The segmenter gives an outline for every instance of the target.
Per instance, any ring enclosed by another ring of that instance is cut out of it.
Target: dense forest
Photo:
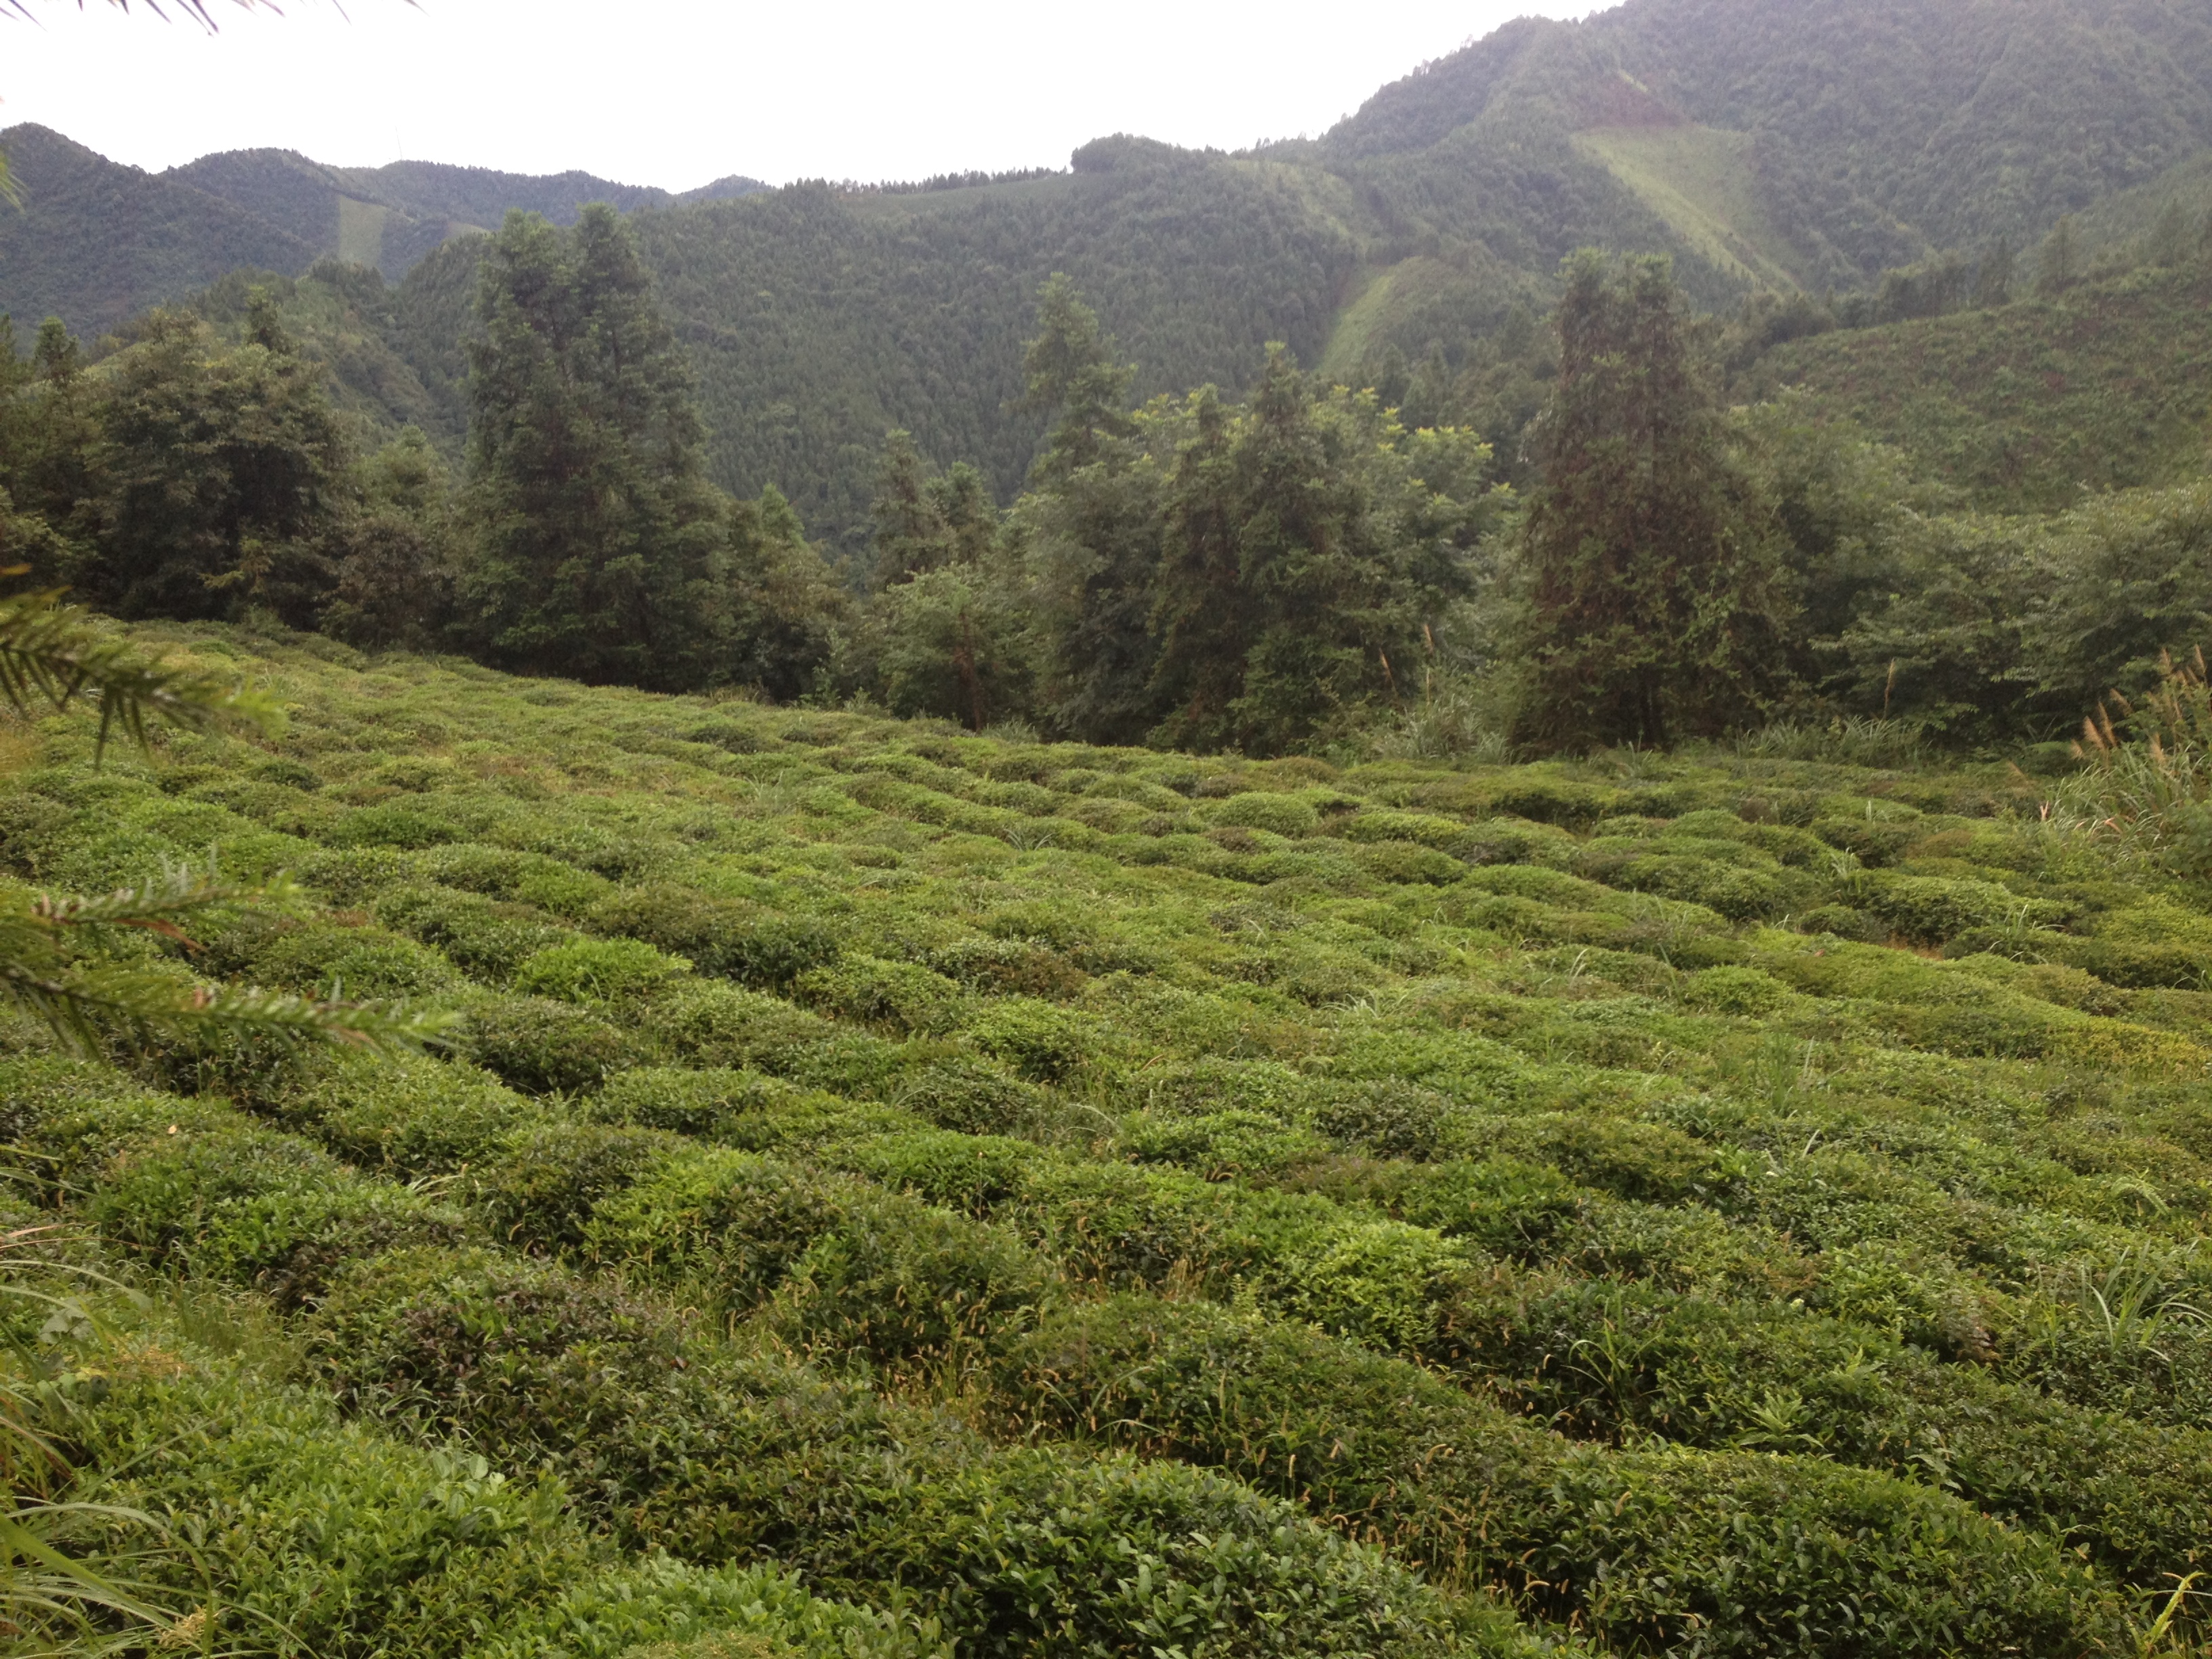
[[[2212,204],[2209,28],[2184,6],[2110,8],[2075,0],[1869,0],[1778,11],[1756,0],[1644,0],[1579,23],[1516,22],[1386,88],[1322,138],[1228,156],[1120,137],[1085,146],[1062,172],[884,190],[805,184],[770,191],[736,177],[684,197],[574,175],[538,179],[418,163],[345,170],[267,150],[211,156],[153,179],[27,128],[7,137],[26,205],[0,218],[0,306],[24,328],[57,313],[85,341],[246,266],[296,279],[321,258],[376,266],[399,290],[385,340],[429,383],[457,370],[473,277],[445,271],[414,302],[408,273],[456,259],[515,207],[567,225],[592,199],[635,215],[641,251],[698,374],[711,477],[740,495],[775,485],[847,556],[865,541],[875,455],[887,428],[908,430],[933,465],[977,465],[1006,505],[1035,455],[1042,428],[1015,409],[1030,298],[1054,270],[1073,276],[1137,368],[1139,394],[1250,384],[1272,340],[1332,375],[1370,374],[1394,349],[1416,365],[1436,352],[1457,373],[1555,300],[1560,261],[1585,245],[1668,254],[1695,307],[1724,311],[1756,290],[1878,296],[1887,271],[2033,254],[2061,216],[2077,213],[2085,259],[2118,248],[2148,228],[2108,205],[2157,194],[2199,220]],[[437,440],[459,459],[458,398]]]

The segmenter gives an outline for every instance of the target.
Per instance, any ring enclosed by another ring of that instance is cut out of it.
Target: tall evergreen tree
[[[933,477],[910,434],[902,428],[887,433],[872,509],[875,528],[871,585],[880,589],[951,564],[978,565],[989,555],[998,533],[999,514],[981,474],[969,462],[957,463],[942,475]]]
[[[1195,436],[1177,458],[1150,625],[1158,644],[1153,687],[1169,709],[1159,732],[1168,743],[1216,748],[1230,739],[1232,705],[1242,692],[1244,660],[1255,632],[1241,562],[1242,514],[1236,489],[1236,458],[1230,412],[1210,386],[1194,398]]]
[[[1557,390],[1540,433],[1542,482],[1527,515],[1522,554],[1528,599],[1528,684],[1516,736],[1535,747],[1572,749],[1623,744],[1657,745],[1731,729],[1765,708],[1785,678],[1790,608],[1776,541],[1758,523],[1727,455],[1718,401],[1692,358],[1683,304],[1664,258],[1632,258],[1615,271],[1601,256],[1586,252],[1569,262],[1558,319],[1561,356]]]
[[[809,690],[832,655],[834,629],[848,617],[850,598],[814,546],[807,542],[799,517],[780,491],[769,485],[757,501],[737,501],[731,507],[731,574],[734,611],[730,678],[738,684],[757,686],[779,701],[793,699]]]
[[[566,234],[535,216],[513,212],[484,254],[477,309],[483,337],[470,347],[471,421],[458,595],[466,634],[493,661],[519,671],[674,689],[708,684],[721,672],[729,623],[726,507],[703,474],[702,428],[688,368],[658,309],[629,231],[611,209],[594,204]]]
[[[1029,542],[1054,672],[1043,693],[1053,725],[1070,735],[1097,743],[1139,743],[1165,712],[1152,685],[1155,650],[1149,626],[1160,564],[1166,471],[1148,454],[1125,404],[1135,369],[1120,362],[1097,316],[1065,275],[1056,274],[1040,290],[1036,334],[1028,343],[1024,362],[1028,404],[1054,418],[1049,440],[1031,469],[1031,492],[1019,506],[1015,522]]]

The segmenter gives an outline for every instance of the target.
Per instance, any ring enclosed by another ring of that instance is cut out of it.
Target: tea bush
[[[110,960],[325,995],[397,997],[455,1016],[441,1048],[398,1061],[222,1040],[86,1061],[24,1047],[0,1061],[0,1164],[149,1292],[263,1309],[299,1387],[192,1349],[211,1425],[257,1389],[302,1449],[358,1435],[367,1467],[472,1449],[449,1505],[537,1504],[547,1570],[399,1544],[352,1603],[300,1613],[324,1651],[697,1652],[1429,1653],[1557,1641],[1620,1653],[2139,1652],[2141,1607],[2198,1571],[2212,1523],[2212,921],[2203,886],[2075,819],[2029,771],[1809,747],[1509,764],[1210,759],[972,738],[925,723],[521,682],[404,657],[330,661],[272,637],[198,625],[164,637],[284,684],[283,737],[177,736],[159,758],[91,764],[91,726],[70,715],[25,736],[39,752],[0,784],[0,854],[11,880],[97,891],[183,860],[300,878],[297,904],[109,948]],[[234,1525],[222,1446],[158,1502],[270,1616],[324,1567],[313,1524]],[[279,1486],[283,1437],[220,1429]]]

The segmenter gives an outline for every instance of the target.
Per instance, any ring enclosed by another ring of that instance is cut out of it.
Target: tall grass
[[[0,1463],[9,1480],[4,1510],[0,1510],[0,1641],[9,1653],[97,1656],[156,1645],[178,1645],[191,1632],[137,1579],[139,1570],[165,1544],[151,1518],[130,1510],[67,1499],[74,1473],[65,1452],[66,1422],[54,1388],[57,1345],[97,1328],[98,1316],[81,1292],[94,1288],[120,1289],[88,1268],[53,1259],[52,1227],[25,1227],[0,1234],[0,1315],[16,1331],[36,1325],[35,1337],[11,1334],[12,1364],[0,1370]]]
[[[2065,825],[2189,876],[2212,874],[2212,686],[2201,647],[2182,665],[2161,652],[2160,683],[2138,707],[2114,690],[2085,721],[2075,752],[2086,763],[2081,772],[2063,786],[2046,816]]]

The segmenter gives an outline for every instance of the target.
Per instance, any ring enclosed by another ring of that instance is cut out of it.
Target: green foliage
[[[155,1061],[242,1104],[160,1096],[93,1061],[15,1060],[0,1073],[9,1170],[165,1297],[274,1322],[222,1350],[292,1367],[378,1445],[469,1446],[487,1468],[557,1477],[590,1556],[527,1583],[485,1570],[483,1642],[680,1644],[703,1655],[872,1640],[1136,1652],[1203,1625],[1223,1651],[1517,1651],[1566,1626],[1599,1652],[1685,1645],[1806,1653],[2124,1650],[2198,1560],[2208,1514],[2203,983],[2212,951],[2197,884],[2020,772],[1902,751],[1727,750],[1543,763],[1256,761],[1030,743],[842,712],[564,687],[403,658],[331,661],[202,624],[191,636],[290,688],[281,755],[221,735],[185,737],[167,765],[90,767],[94,721],[62,719],[0,797],[0,851],[17,870],[102,872],[213,846],[226,865],[295,862],[335,908],[221,919],[197,970],[308,988],[379,972],[460,1018],[448,1055]],[[765,1559],[886,1618],[810,1612],[763,1579],[742,1618],[716,1588]],[[2112,716],[2112,738],[2172,753],[2192,714],[2183,689]],[[215,1528],[209,1583],[323,1558]],[[356,813],[394,808],[447,833],[432,845],[354,845]],[[764,967],[771,925],[824,954]]]
[[[102,408],[106,523],[94,558],[74,577],[94,602],[125,616],[200,617],[268,610],[295,627],[312,624],[331,580],[328,553],[320,542],[345,453],[318,366],[299,356],[270,310],[236,351],[217,356],[204,325],[179,313],[155,312],[145,321],[142,337],[106,369]]]
[[[614,1073],[642,1061],[647,1051],[623,1029],[570,1003],[543,998],[519,996],[487,1000],[472,1008],[455,1035],[457,1044],[471,1060],[526,1092],[590,1093]]]
[[[526,670],[661,685],[699,684],[714,677],[717,629],[726,625],[721,516],[705,479],[690,375],[656,307],[630,233],[609,208],[593,206],[567,239],[532,216],[513,214],[485,257],[477,304],[483,339],[471,346],[467,554],[459,586],[468,630],[496,662]]]
[[[1791,617],[1774,550],[1726,461],[1717,408],[1688,352],[1680,297],[1664,261],[1642,260],[1615,274],[1599,255],[1583,254],[1571,265],[1559,319],[1562,353],[1559,386],[1544,422],[1542,488],[1532,503],[1521,552],[1527,586],[1526,683],[1517,718],[1522,741],[1544,748],[1664,744],[1744,725],[1769,706],[1783,684]]]

